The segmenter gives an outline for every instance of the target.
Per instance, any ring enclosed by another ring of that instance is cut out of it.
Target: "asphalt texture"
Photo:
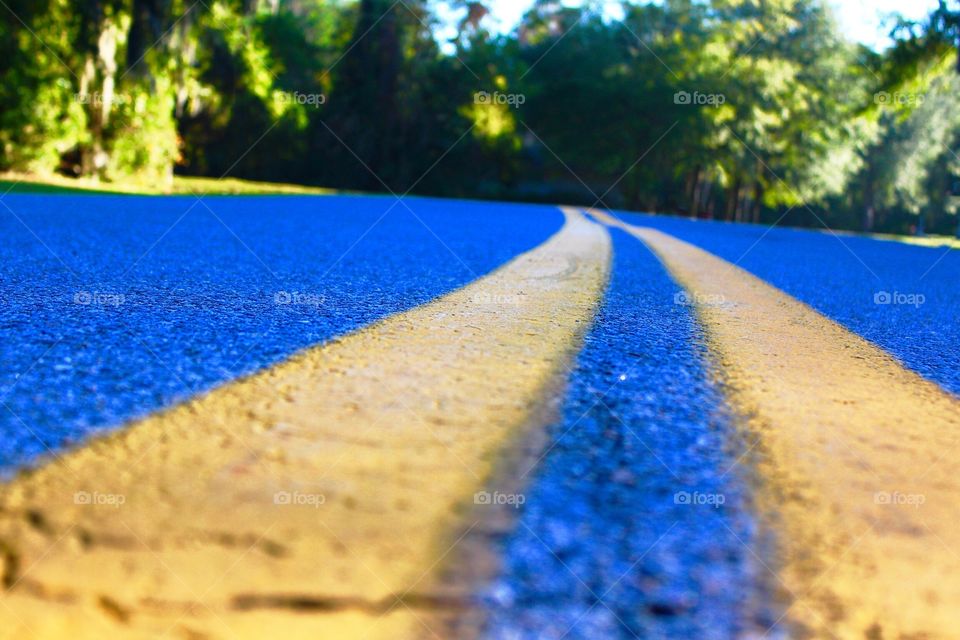
[[[99,196],[7,195],[0,210],[0,450],[0,476],[135,419],[281,361],[293,353],[424,303],[468,283],[546,240],[564,221],[556,208],[416,199],[341,197],[162,198]],[[561,421],[550,429],[548,449],[529,475],[515,530],[502,543],[502,574],[481,594],[489,613],[486,638],[729,638],[765,632],[782,613],[771,609],[765,570],[756,566],[768,546],[751,518],[747,460],[720,391],[708,373],[706,345],[692,308],[656,258],[637,240],[616,229],[613,274],[607,296],[571,375]],[[915,371],[960,394],[959,258],[957,252],[826,233],[618,213],[626,222],[658,228],[746,269],[890,352]]]
[[[909,368],[955,394],[960,394],[960,323],[957,319],[960,308],[960,252],[946,248],[933,248],[849,235],[835,235],[828,232],[693,220],[671,217],[618,213],[628,223],[656,228],[695,245],[743,268],[888,351]]]
[[[552,427],[547,451],[530,475],[516,529],[502,544],[503,573],[483,594],[490,613],[484,637],[497,640],[603,638],[731,638],[750,631],[768,629],[778,617],[763,608],[765,583],[754,564],[751,548],[762,555],[764,547],[749,516],[744,469],[736,463],[742,450],[722,398],[706,370],[704,340],[680,291],[651,253],[635,239],[615,229],[613,274],[607,297],[572,372],[560,423]]]
[[[411,198],[398,205],[393,198],[334,197],[168,198],[108,196],[7,195],[0,216],[0,362],[0,471],[5,475],[89,437],[275,363],[297,351],[426,302],[476,279],[543,241],[560,228],[564,218],[557,208],[445,201]]]

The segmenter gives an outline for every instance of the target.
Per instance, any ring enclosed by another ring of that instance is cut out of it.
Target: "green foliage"
[[[113,142],[106,174],[114,176],[136,175],[162,185],[171,185],[173,166],[178,156],[174,110],[174,95],[168,78],[159,75],[153,82],[154,89],[152,93],[140,93],[120,106],[113,120],[114,124],[112,134]]]
[[[9,18],[0,23],[0,168],[170,185],[175,171],[182,175],[293,181],[342,188],[462,196],[580,202],[730,219],[856,227],[862,221],[903,231],[918,216],[940,230],[952,224],[953,200],[945,192],[960,164],[952,150],[960,125],[955,45],[960,34],[960,8],[945,2],[922,24],[899,23],[897,45],[882,55],[844,40],[825,0],[671,0],[623,3],[623,20],[611,18],[597,1],[573,9],[555,0],[538,0],[514,33],[493,35],[482,3],[455,0],[463,16],[456,38],[439,42],[431,4],[424,0],[123,0],[7,0]]]

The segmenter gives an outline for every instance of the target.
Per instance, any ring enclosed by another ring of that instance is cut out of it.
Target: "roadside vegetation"
[[[493,30],[488,7],[474,1],[367,0],[4,0],[0,34],[0,171],[52,181],[79,178],[77,185],[124,192],[175,192],[211,186],[184,180],[199,177],[298,183],[336,189],[600,205],[716,219],[903,233],[924,231],[952,235],[957,228],[960,159],[955,152],[960,132],[960,83],[956,50],[959,3],[945,3],[922,23],[891,22],[896,45],[881,53],[846,40],[824,0],[667,0],[657,4],[588,2],[580,9],[540,0],[506,36]],[[232,191],[222,182],[217,192],[243,192],[236,181]]]
[[[328,195],[336,192],[328,189],[275,182],[261,182],[230,178],[218,179],[174,175],[171,182],[157,183],[130,176],[120,180],[107,182],[92,178],[70,178],[55,174],[40,176],[29,174],[7,172],[0,174],[0,196],[9,193],[113,194],[134,195]]]

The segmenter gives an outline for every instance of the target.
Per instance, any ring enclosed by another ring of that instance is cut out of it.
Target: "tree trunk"
[[[765,170],[765,164],[757,157],[755,165],[755,175],[752,193],[752,200],[750,214],[750,219],[754,224],[759,223],[762,200],[764,191],[762,181]]]
[[[687,182],[686,196],[689,203],[689,215],[693,218],[697,218],[698,206],[698,199],[700,187],[700,182],[701,166],[697,165],[694,170],[690,175]]]
[[[725,219],[728,221],[733,221],[737,211],[739,202],[741,183],[739,178],[737,178],[728,193],[725,215]]]
[[[741,188],[738,190],[738,194],[735,213],[735,222],[743,222],[745,209],[747,205],[748,192]]]
[[[694,190],[689,214],[692,219],[698,219],[701,205],[701,200],[704,187],[703,182],[698,174]]]
[[[868,232],[872,232],[875,226],[876,218],[876,212],[875,208],[871,203],[865,209],[863,221],[863,231]]]
[[[653,213],[657,213],[656,208],[649,200],[645,200],[644,196],[643,181],[642,176],[634,170],[635,176],[632,182],[632,186],[631,207],[633,210],[646,211]]]
[[[704,182],[701,194],[701,202],[707,218],[713,220],[715,215],[715,210],[712,198],[712,193],[713,183],[708,179],[704,181]]]
[[[760,213],[763,194],[763,187],[758,180],[754,185],[753,198],[751,216],[751,221],[755,224],[759,223],[760,219]]]
[[[92,55],[88,55],[80,76],[78,97],[87,115],[88,125],[91,136],[91,143],[80,147],[80,171],[82,176],[88,176],[93,175],[95,170],[94,149],[100,139],[100,135],[96,128],[96,122],[91,103],[95,101],[96,65]]]
[[[109,159],[105,146],[104,136],[114,101],[117,67],[116,55],[121,34],[117,25],[109,21],[100,25],[95,55],[88,55],[80,80],[80,96],[87,112],[90,143],[81,150],[81,169],[84,176],[102,177],[106,169]]]
[[[873,160],[868,158],[867,165],[866,178],[864,188],[864,197],[865,209],[862,224],[863,231],[867,232],[871,232],[875,229],[876,220],[874,166]]]
[[[342,63],[337,67],[338,113],[342,123],[344,141],[369,169],[369,174],[361,176],[355,186],[367,190],[380,190],[384,188],[381,179],[393,190],[404,186],[400,177],[410,172],[401,161],[402,157],[399,87],[403,51],[401,46],[399,16],[407,9],[393,5],[389,0],[361,0],[354,33]]]

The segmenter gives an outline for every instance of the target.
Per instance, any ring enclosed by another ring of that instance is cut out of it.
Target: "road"
[[[647,249],[621,231],[613,231],[615,261],[606,299],[572,373],[561,420],[551,428],[549,447],[521,471],[531,480],[527,507],[504,545],[505,570],[485,593],[492,608],[487,637],[646,638],[729,638],[748,631],[766,631],[777,618],[764,609],[769,595],[747,547],[761,546],[747,511],[744,477],[735,464],[742,451],[719,390],[706,371],[704,336],[695,324],[693,307],[675,303],[682,294]],[[676,498],[696,494],[724,500],[722,505],[705,504],[694,506]]]
[[[0,464],[9,479],[0,487],[1,637],[264,637],[448,637],[523,638],[949,637],[956,626],[960,541],[951,524],[960,496],[953,454],[958,434],[960,266],[955,252],[851,236],[549,207],[366,197],[170,198],[17,195],[4,197],[0,320],[4,427]]]
[[[888,351],[913,370],[955,393],[960,393],[960,323],[956,322],[960,301],[957,279],[960,274],[960,253],[951,247],[930,248],[845,234],[774,228],[760,225],[742,225],[630,214],[617,214],[630,223],[653,227],[692,243],[750,272]],[[877,295],[889,294],[890,304],[876,304]]]
[[[555,208],[511,207],[498,216],[488,216],[485,206],[468,203],[450,204],[412,199],[403,205],[387,198],[165,198],[7,195],[0,219],[2,304],[0,308],[0,357],[6,366],[0,376],[0,423],[6,436],[0,443],[0,470],[9,470],[64,446],[275,363],[301,349],[426,302],[479,277],[549,237],[563,222]],[[55,403],[37,392],[57,388]]]

